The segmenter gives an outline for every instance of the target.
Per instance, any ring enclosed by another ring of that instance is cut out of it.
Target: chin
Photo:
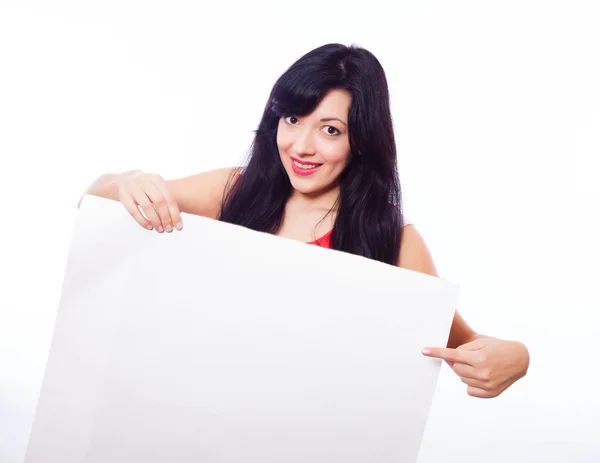
[[[298,178],[292,175],[289,179],[293,189],[297,192],[307,196],[317,196],[321,194],[326,193],[334,188],[333,184],[316,181],[312,179],[308,179]]]
[[[304,194],[312,194],[317,192],[323,189],[323,186],[318,183],[311,180],[305,179],[298,179],[292,174],[290,177],[290,182],[293,188],[297,191]]]

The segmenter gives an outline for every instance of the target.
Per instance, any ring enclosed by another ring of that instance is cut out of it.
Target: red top
[[[308,243],[307,244],[319,246],[325,248],[331,248],[331,237],[333,230],[330,230],[330,231],[316,240]]]

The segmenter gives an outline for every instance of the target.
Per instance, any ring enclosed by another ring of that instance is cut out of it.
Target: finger
[[[145,192],[153,204],[156,211],[161,221],[163,227],[165,231],[170,232],[173,230],[173,225],[172,220],[166,200],[163,194],[157,187],[154,183],[148,182],[145,188]]]
[[[153,182],[160,191],[165,199],[172,221],[171,225],[176,229],[181,230],[183,226],[183,223],[180,211],[177,202],[172,195],[165,181],[161,177],[157,177]]]
[[[472,386],[468,386],[467,391],[468,395],[479,398],[492,398],[497,396],[498,394],[494,392],[488,391],[485,390],[477,387]]]
[[[472,353],[468,351],[463,351],[455,349],[447,348],[442,348],[430,347],[432,348],[427,348],[422,351],[423,355],[430,357],[439,358],[451,362],[456,362],[468,364],[471,364],[472,360]]]
[[[461,381],[465,384],[472,387],[484,390],[488,389],[489,387],[481,381],[476,379],[465,377],[460,377]]]
[[[470,365],[463,363],[455,362],[452,367],[453,371],[461,377],[463,377],[478,380],[482,380],[481,375],[477,371],[477,370]]]
[[[132,189],[132,195],[134,200],[142,209],[145,215],[150,221],[159,233],[162,233],[163,229],[161,221],[151,201],[143,190],[139,188]]]
[[[153,226],[151,222],[144,217],[140,212],[137,206],[132,197],[126,196],[121,199],[121,203],[123,204],[126,209],[141,226],[150,230],[152,230]]]

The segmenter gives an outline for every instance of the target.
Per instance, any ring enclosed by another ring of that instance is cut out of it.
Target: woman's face
[[[351,100],[351,94],[347,91],[335,89],[329,92],[311,114],[304,116],[294,116],[282,117],[279,122],[277,134],[277,143],[281,161],[290,179],[293,188],[299,192],[309,195],[322,193],[336,187],[338,178],[348,164],[350,157],[350,149],[348,133],[348,116]]]

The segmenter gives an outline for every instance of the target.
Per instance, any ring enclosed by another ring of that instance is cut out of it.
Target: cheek
[[[286,134],[285,131],[278,131],[276,140],[277,144],[278,147],[280,151],[286,151],[289,149],[293,142],[289,134]]]
[[[321,153],[325,161],[329,164],[338,166],[339,165],[343,166],[348,162],[350,155],[350,151],[349,147],[344,144],[338,145],[331,145],[324,147]]]

